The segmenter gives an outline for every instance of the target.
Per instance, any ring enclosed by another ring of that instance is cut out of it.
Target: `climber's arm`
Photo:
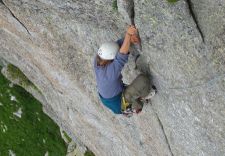
[[[119,51],[121,54],[128,54],[129,48],[130,48],[131,40],[131,36],[137,33],[137,29],[133,26],[130,26],[127,30],[126,35],[125,33],[125,38],[121,47]]]
[[[107,69],[106,71],[108,78],[115,79],[117,79],[121,74],[122,69],[127,61],[128,61],[128,54],[131,42],[131,37],[137,33],[137,29],[133,26],[130,26],[127,31],[121,47],[115,58],[112,63],[111,63],[106,67]],[[120,40],[116,42],[119,44],[121,43],[121,40]]]

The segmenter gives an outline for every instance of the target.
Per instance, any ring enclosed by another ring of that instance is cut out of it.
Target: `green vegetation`
[[[174,3],[180,0],[166,0],[171,3]]]
[[[117,0],[114,0],[112,4],[112,6],[113,10],[117,11],[118,9]]]
[[[60,133],[59,128],[48,116],[43,113],[41,103],[36,100],[28,93],[20,87],[16,85],[9,87],[10,82],[0,73],[0,156],[6,156],[10,153],[14,153],[18,156],[44,156],[48,152],[48,156],[65,156],[67,148],[66,144],[62,138]],[[10,65],[9,70],[15,72],[14,78],[18,76],[23,79],[24,84],[31,85],[31,82],[26,79],[20,72]]]
[[[84,156],[95,156],[93,152],[88,149],[85,153]]]
[[[72,140],[67,134],[64,130],[63,132],[63,136],[64,135],[68,142],[71,142]]]
[[[11,64],[8,64],[7,66],[7,70],[10,75],[12,79],[16,80],[17,79],[19,80],[19,84],[24,88],[28,87],[28,86],[32,87],[37,90],[39,89],[26,77],[20,69],[15,66]]]

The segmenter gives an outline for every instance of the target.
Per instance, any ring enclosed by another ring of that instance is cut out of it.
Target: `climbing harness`
[[[137,113],[141,112],[142,109],[137,110],[133,109],[132,108],[132,104],[128,103],[125,98],[123,93],[122,95],[121,108],[122,114],[128,117],[131,117],[134,113],[139,114]],[[142,106],[143,108],[143,103]]]
[[[122,111],[124,111],[128,108],[129,104],[125,99],[124,94],[122,94]]]
[[[128,117],[130,117],[134,114],[133,113],[132,109],[131,104],[129,104],[126,100],[124,96],[124,94],[122,94],[121,108],[122,114]]]

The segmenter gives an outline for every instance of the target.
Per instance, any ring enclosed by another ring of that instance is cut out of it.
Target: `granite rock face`
[[[2,0],[0,4],[0,58],[18,67],[38,88],[42,93],[46,102],[42,103],[47,113],[77,142],[82,142],[97,155],[138,155],[142,156],[175,155],[225,155],[225,122],[224,118],[225,110],[225,0],[186,0],[182,0],[172,4],[166,1],[148,0],[136,0],[132,1],[118,0],[118,10],[112,7],[112,0],[96,0],[90,1],[80,0],[76,1],[70,0],[65,1],[59,0],[20,0],[16,1],[8,0]],[[121,115],[114,115],[108,110],[103,107],[98,98],[93,68],[93,59],[100,44],[106,41],[114,41],[122,37],[129,22],[129,14],[130,4],[134,5],[135,24],[139,29],[143,49],[141,53],[139,70],[134,70],[134,62],[131,56],[123,72],[125,82],[130,83],[141,71],[152,75],[153,81],[158,90],[158,94],[152,99],[151,104],[146,105],[141,113],[128,118]]]

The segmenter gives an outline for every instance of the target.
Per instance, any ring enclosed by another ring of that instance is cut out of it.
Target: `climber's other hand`
[[[137,28],[136,30],[135,26],[131,25],[132,26],[129,26],[127,30],[127,34],[131,36],[137,34]]]
[[[140,43],[140,39],[138,35],[136,34],[135,34],[131,36],[131,43],[136,44]]]

